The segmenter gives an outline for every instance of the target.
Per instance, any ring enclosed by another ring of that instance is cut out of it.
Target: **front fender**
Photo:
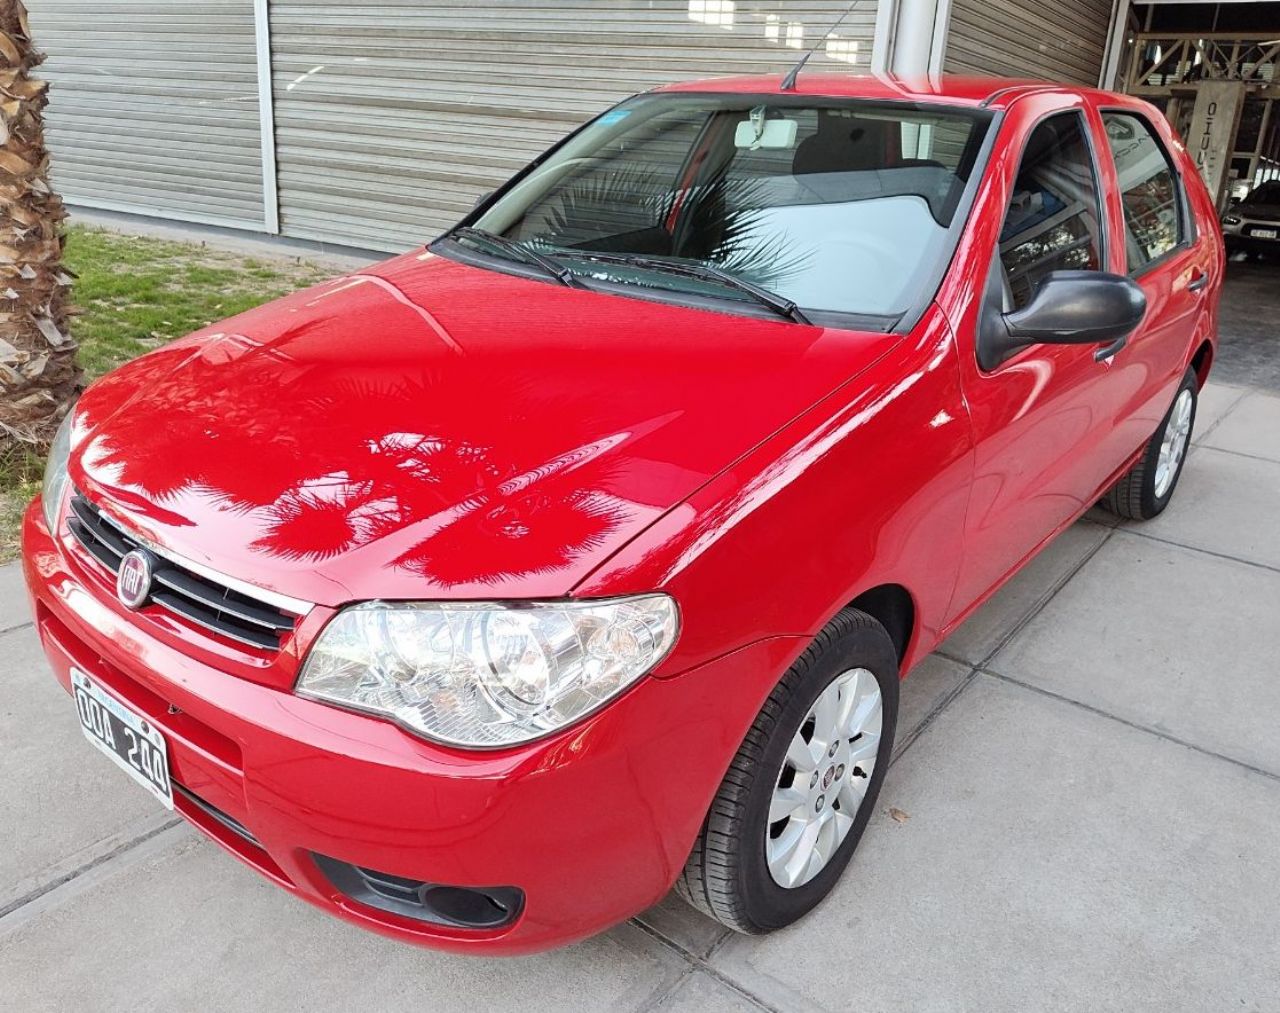
[[[573,589],[576,596],[612,595],[642,588],[660,588],[676,596],[682,611],[682,632],[676,649],[655,675],[674,675],[767,636],[812,636],[863,590],[890,582],[906,587],[916,603],[917,623],[903,671],[934,646],[947,620],[960,564],[963,529],[973,468],[972,433],[959,381],[954,338],[941,312],[933,306],[914,329],[881,358],[647,528]]]

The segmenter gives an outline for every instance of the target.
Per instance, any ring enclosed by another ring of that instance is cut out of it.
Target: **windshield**
[[[766,297],[810,311],[896,318],[912,307],[954,247],[953,223],[989,122],[988,113],[933,106],[773,95],[662,94],[639,97],[599,117],[497,200],[471,225],[555,260],[581,278],[745,301]]]

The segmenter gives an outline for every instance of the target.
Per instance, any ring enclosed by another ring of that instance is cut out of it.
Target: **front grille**
[[[77,491],[72,494],[68,528],[85,550],[113,575],[118,571],[121,558],[132,550],[148,551],[155,560],[152,576],[153,586],[149,602],[204,628],[243,644],[269,651],[279,650],[283,638],[294,630],[299,617],[218,582],[155,553],[109,518]]]

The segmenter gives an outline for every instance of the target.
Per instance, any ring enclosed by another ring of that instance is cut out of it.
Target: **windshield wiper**
[[[524,245],[507,237],[478,228],[467,226],[459,226],[444,235],[446,239],[466,239],[475,242],[487,244],[514,258],[536,267],[568,287],[584,287],[579,279],[568,269],[551,258],[539,253]]]
[[[593,251],[573,250],[569,255],[598,261],[639,267],[719,283],[751,296],[755,301],[781,316],[799,323],[808,324],[812,323],[795,302],[711,264],[695,262],[680,262],[642,256]]]

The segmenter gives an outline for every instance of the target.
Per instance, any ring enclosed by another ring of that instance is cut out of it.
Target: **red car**
[[[1158,515],[1175,490],[1213,350],[1224,255],[1213,206],[1182,146],[1153,107],[1128,97],[1042,84],[951,80],[936,88],[817,74],[683,84],[624,101],[539,158],[431,246],[230,319],[147,355],[92,385],[62,430],[24,529],[25,568],[40,636],[57,677],[73,694],[86,735],[143,786],[256,870],[320,908],[401,939],[467,952],[524,952],[570,942],[644,910],[675,886],[691,903],[740,932],[766,932],[798,919],[832,890],[871,816],[893,743],[900,679],[1047,543],[1099,500],[1126,518]]]

